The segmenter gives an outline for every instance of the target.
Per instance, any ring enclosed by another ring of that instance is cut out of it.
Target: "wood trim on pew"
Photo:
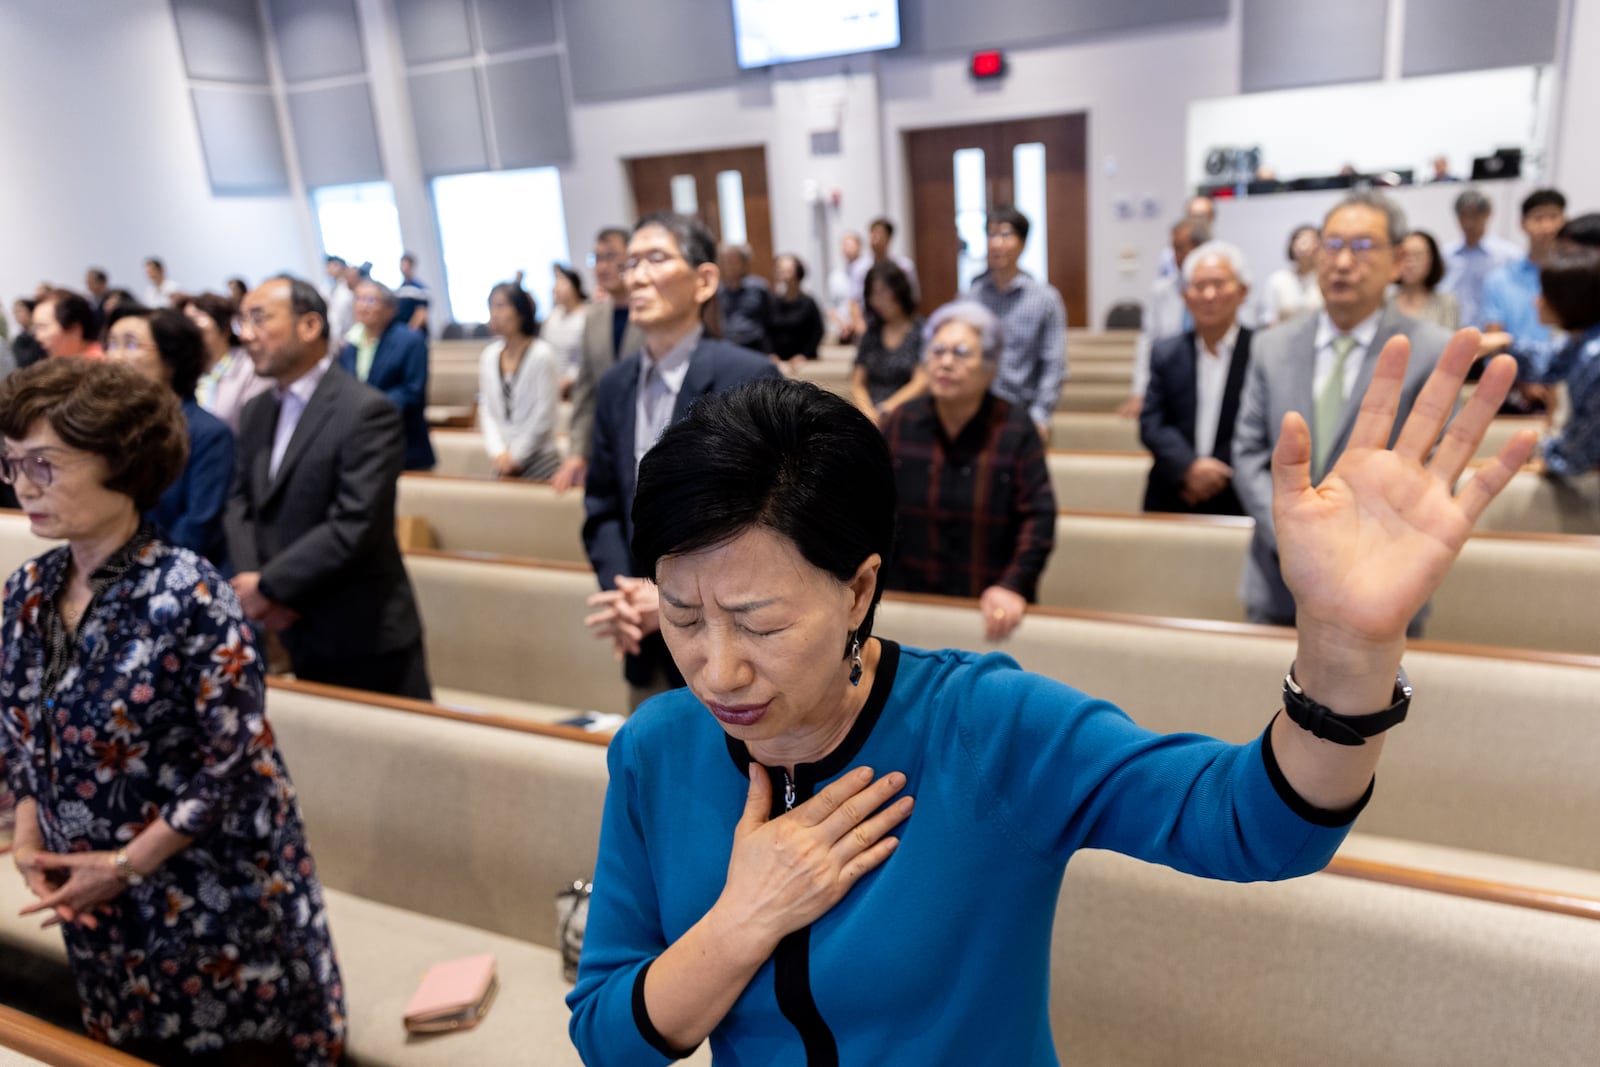
[[[541,723],[505,715],[453,708],[418,700],[269,675],[267,682],[269,688],[436,718],[488,726],[604,747],[609,744],[611,732],[591,732],[575,727]]]
[[[0,1004],[0,1046],[31,1057],[53,1067],[149,1067],[147,1062],[78,1034]]]
[[[1525,886],[1490,881],[1419,868],[1408,867],[1336,855],[1324,870],[1329,874],[1541,911],[1553,912],[1586,919],[1600,920],[1600,899]]]

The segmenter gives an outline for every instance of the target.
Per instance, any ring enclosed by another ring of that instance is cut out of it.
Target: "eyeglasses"
[[[140,351],[155,350],[155,345],[151,342],[142,341],[131,337],[124,337],[112,336],[107,339],[104,345],[104,351],[108,354],[124,351],[131,353]]]
[[[653,276],[659,274],[664,267],[676,261],[685,261],[682,257],[663,250],[656,249],[642,255],[632,255],[622,261],[621,270],[624,275],[640,272]]]
[[[1321,240],[1320,251],[1331,259],[1336,258],[1343,252],[1348,250],[1356,259],[1363,260],[1371,257],[1374,253],[1392,248],[1391,244],[1366,237],[1347,238],[1333,237],[1326,237]]]
[[[1237,282],[1232,279],[1225,280],[1208,280],[1201,282],[1190,281],[1186,287],[1188,291],[1202,297],[1233,291],[1237,287]]]
[[[936,362],[946,356],[952,356],[959,361],[965,361],[977,355],[981,355],[981,352],[964,343],[957,344],[952,346],[936,342],[928,346],[927,353],[927,359],[929,363]]]
[[[39,488],[47,488],[52,484],[55,472],[58,467],[69,467],[87,461],[83,459],[64,462],[53,461],[43,454],[30,453],[19,456],[0,455],[0,482],[7,484],[15,484],[19,475],[23,475],[34,485]]]

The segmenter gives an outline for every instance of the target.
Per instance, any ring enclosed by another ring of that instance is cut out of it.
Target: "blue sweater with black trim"
[[[756,975],[709,1039],[718,1065],[1058,1063],[1047,1016],[1051,931],[1066,862],[1080,848],[1104,848],[1206,877],[1238,881],[1276,880],[1307,874],[1323,868],[1346,835],[1354,811],[1324,818],[1301,802],[1281,779],[1264,738],[1239,746],[1192,734],[1161,735],[1140,728],[1115,706],[1021,669],[1007,655],[906,649],[884,641],[873,692],[848,739],[820,763],[795,767],[797,804],[855,766],[904,772],[916,804],[895,853],[809,928],[790,937]],[[572,1040],[589,1065],[666,1063],[670,1059],[635,993],[650,963],[710,909],[723,889],[734,832],[748,793],[748,754],[685,688],[648,701],[609,746],[610,781],[578,984],[569,997]]]

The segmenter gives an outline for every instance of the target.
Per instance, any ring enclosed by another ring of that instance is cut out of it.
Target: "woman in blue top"
[[[1369,795],[1383,730],[1402,718],[1408,690],[1396,681],[1408,622],[1443,578],[1476,518],[1531,450],[1532,434],[1520,434],[1455,496],[1451,492],[1511,382],[1514,362],[1498,359],[1431,457],[1478,341],[1465,330],[1447,350],[1392,450],[1386,448],[1409,354],[1402,338],[1384,347],[1347,451],[1318,487],[1309,482],[1310,434],[1302,417],[1288,415],[1275,459],[1275,514],[1285,576],[1299,604],[1299,648],[1281,714],[1249,745],[1143,731],[1114,706],[1020,669],[1007,656],[905,649],[871,631],[894,531],[895,476],[881,436],[847,403],[801,382],[757,383],[702,402],[643,458],[634,508],[636,558],[660,588],[660,628],[688,687],[652,699],[618,732],[609,749],[611,778],[578,984],[570,996],[572,1040],[589,1064],[660,1063],[710,1040],[717,1062],[760,1064],[913,1063],[1055,1064],[1047,997],[1051,928],[1066,860],[1080,847],[1106,848],[1203,876],[1236,880],[1283,879],[1324,866]]]
[[[168,544],[192,550],[210,561],[226,576],[231,575],[223,520],[234,473],[234,435],[222,420],[197,404],[196,388],[204,364],[205,346],[201,332],[182,312],[170,309],[121,308],[112,314],[106,332],[105,350],[108,359],[125,362],[145,377],[171,387],[181,401],[189,442],[188,460],[175,481],[162,492],[158,504],[144,515]]]

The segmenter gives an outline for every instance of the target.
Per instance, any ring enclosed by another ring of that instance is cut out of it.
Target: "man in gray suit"
[[[1319,484],[1344,449],[1382,348],[1391,338],[1404,337],[1410,341],[1410,355],[1395,424],[1397,434],[1450,337],[1436,325],[1417,321],[1385,306],[1385,290],[1398,274],[1398,247],[1408,231],[1404,215],[1390,199],[1372,191],[1352,194],[1330,211],[1323,224],[1316,269],[1325,309],[1317,316],[1304,316],[1256,335],[1233,441],[1236,491],[1256,526],[1239,588],[1250,622],[1294,626],[1296,606],[1281,574],[1273,524],[1271,458],[1285,413],[1295,411],[1305,417],[1312,435],[1312,481]],[[1419,635],[1427,607],[1412,622],[1411,636]]]
[[[579,370],[571,389],[572,412],[567,456],[551,481],[558,493],[584,483],[591,454],[597,385],[606,372],[620,360],[638,351],[644,343],[643,332],[630,316],[628,288],[623,279],[621,267],[629,238],[628,231],[610,226],[599,231],[594,248],[594,271],[598,295],[586,312]]]
[[[307,281],[279,276],[248,293],[241,308],[242,337],[259,374],[273,379],[277,387],[257,396],[243,409],[236,453],[237,472],[227,523],[230,552],[240,572],[232,581],[245,613],[261,627],[279,633],[299,679],[431,700],[419,614],[395,535],[396,482],[404,462],[405,442],[401,414],[387,397],[341,369],[330,352],[325,302]]]

